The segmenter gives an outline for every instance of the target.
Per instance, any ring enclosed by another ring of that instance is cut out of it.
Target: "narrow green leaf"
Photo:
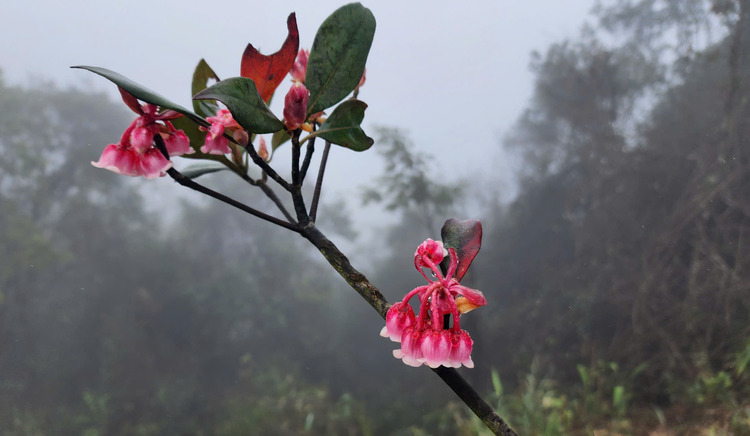
[[[192,95],[196,95],[207,87],[210,80],[220,81],[220,79],[204,59],[201,59],[195,69],[192,80]],[[218,106],[214,100],[207,100],[203,101],[193,100],[193,107],[196,113],[204,117],[214,116],[218,109]]]
[[[375,32],[376,22],[370,10],[357,3],[351,3],[338,9],[325,20],[317,32],[309,57],[305,84],[310,92],[308,114],[312,114],[326,109],[336,104],[352,92],[361,79]]]
[[[360,126],[361,123],[364,118],[364,114],[367,104],[359,100],[352,99],[344,102],[337,106],[315,134],[332,143],[349,148],[355,151],[365,151],[373,145],[374,140],[366,135]]]
[[[142,101],[156,105],[163,109],[172,109],[192,119],[200,124],[208,125],[203,118],[183,107],[144,87],[123,76],[120,74],[104,68],[89,66],[73,66],[72,68],[87,70],[106,78],[138,99]]]
[[[183,175],[191,179],[194,179],[200,176],[207,174],[225,170],[228,170],[228,168],[222,164],[211,162],[203,162],[190,165],[183,169],[181,172]]]
[[[195,95],[192,99],[199,100],[218,100],[225,104],[232,114],[235,121],[250,132],[259,134],[270,133],[283,129],[284,125],[271,111],[259,95],[253,80],[241,77],[233,77],[219,82]]]

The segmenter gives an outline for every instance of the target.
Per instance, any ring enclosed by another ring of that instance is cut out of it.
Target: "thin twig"
[[[169,168],[166,173],[181,185],[197,191],[230,205],[254,216],[293,231],[299,233],[300,229],[298,225],[292,224],[243,204],[225,195],[212,190],[204,186],[185,176],[174,168]],[[155,134],[154,139],[157,147],[164,156],[169,159],[165,144],[160,134]]]
[[[303,183],[307,173],[309,166],[311,162],[312,155],[314,154],[314,150],[315,136],[308,143],[306,149],[306,153],[301,167],[300,174],[301,183]],[[315,128],[314,124],[312,128]]]
[[[309,216],[311,221],[314,222],[316,221],[317,211],[321,193],[324,174],[331,145],[330,141],[326,141],[325,146],[321,160],[315,187]]]
[[[286,190],[291,192],[291,185],[285,180],[266,162],[258,155],[252,143],[249,141],[245,148],[254,163],[260,167],[262,171]]]
[[[268,184],[264,181],[258,181],[256,184],[277,207],[280,211],[287,219],[291,224],[297,224],[296,220],[292,216],[288,211],[279,198]]]
[[[298,188],[302,185],[300,177],[300,164],[299,166],[300,152],[301,154],[299,141],[300,129],[298,129],[291,133],[292,151],[292,165],[291,169],[292,179],[292,185]]]

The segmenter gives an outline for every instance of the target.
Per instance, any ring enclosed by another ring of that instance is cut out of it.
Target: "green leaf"
[[[356,151],[365,151],[373,145],[374,140],[366,135],[360,126],[361,123],[364,118],[364,114],[367,104],[359,100],[352,99],[344,102],[337,106],[315,134],[332,143],[346,147]]]
[[[207,87],[210,80],[220,81],[220,79],[204,59],[201,59],[195,69],[192,80],[192,95],[196,95]],[[196,113],[205,117],[214,116],[219,108],[215,101],[211,100],[199,101],[194,99],[193,103],[193,107]]]
[[[333,106],[352,92],[362,77],[376,27],[375,19],[370,10],[357,3],[352,3],[339,8],[324,21],[317,33],[309,56],[305,84],[310,92],[308,114],[313,114]]]
[[[142,101],[156,105],[163,109],[171,109],[184,115],[203,125],[209,125],[204,119],[187,109],[140,85],[120,74],[104,68],[88,66],[73,66],[72,68],[87,70],[106,78],[138,99]]]
[[[492,367],[491,373],[491,377],[495,393],[498,398],[502,397],[503,393],[503,389],[501,381],[498,372],[493,368]]]
[[[226,166],[222,164],[211,162],[203,162],[190,165],[183,169],[181,172],[183,175],[191,179],[194,179],[200,176],[207,174],[225,170],[229,170]]]
[[[201,100],[218,100],[225,104],[232,114],[236,122],[248,131],[259,134],[275,132],[284,128],[283,124],[271,111],[259,95],[253,80],[241,77],[233,77],[219,82],[195,95],[192,99]]]

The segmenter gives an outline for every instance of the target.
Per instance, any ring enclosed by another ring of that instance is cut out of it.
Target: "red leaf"
[[[240,75],[253,80],[260,95],[267,104],[274,92],[287,74],[293,65],[298,51],[299,43],[299,35],[296,22],[296,17],[293,12],[287,19],[288,35],[280,50],[269,56],[263,55],[249,43],[242,56]]]
[[[441,234],[443,242],[446,248],[452,247],[456,250],[459,260],[457,270],[454,277],[460,281],[468,269],[481,247],[482,231],[481,221],[475,220],[460,220],[452,218],[445,222],[441,230]],[[444,273],[448,265],[446,257],[441,265]]]
[[[138,99],[131,94],[126,91],[122,88],[118,86],[118,89],[121,95],[122,99],[126,104],[130,108],[139,115],[143,115],[143,110],[140,103],[139,103]]]

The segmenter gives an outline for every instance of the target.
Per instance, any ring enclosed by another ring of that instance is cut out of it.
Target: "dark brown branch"
[[[297,188],[301,187],[302,183],[300,177],[300,153],[301,153],[299,141],[300,129],[298,129],[291,133],[292,153],[292,166],[291,170],[292,178],[292,185]]]
[[[325,147],[321,159],[320,167],[318,173],[316,184],[314,190],[313,198],[310,210],[310,220],[314,222],[316,221],[317,211],[321,193],[324,174],[331,145],[330,141],[326,141]]]
[[[301,235],[310,241],[323,255],[329,263],[347,282],[357,292],[384,318],[387,312],[389,305],[380,291],[369,282],[367,278],[353,267],[345,255],[315,227],[314,223],[310,223],[300,231]],[[484,423],[495,435],[512,436],[518,436],[508,425],[453,368],[446,368],[441,366],[433,370]]]

